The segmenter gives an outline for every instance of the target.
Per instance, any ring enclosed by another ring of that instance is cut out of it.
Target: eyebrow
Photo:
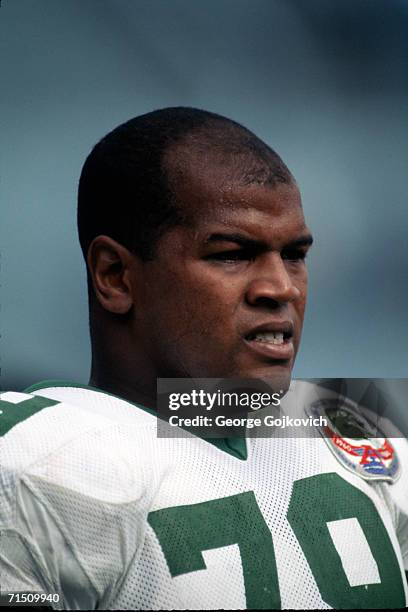
[[[207,243],[220,242],[233,242],[243,247],[250,248],[258,248],[262,246],[267,246],[266,241],[253,239],[236,233],[213,233],[206,240]],[[302,247],[311,246],[313,243],[313,238],[311,234],[306,234],[287,244],[286,247]]]

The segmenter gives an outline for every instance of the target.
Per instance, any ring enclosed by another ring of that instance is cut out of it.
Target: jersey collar
[[[92,386],[68,381],[58,380],[45,380],[30,386],[23,391],[26,393],[31,393],[35,391],[52,387],[69,387],[86,389],[114,397],[128,403],[153,415],[158,414],[152,409],[144,406],[140,404],[136,404],[100,389]],[[247,444],[246,438],[242,437],[243,438],[201,438],[206,442],[210,443],[225,452],[238,459],[246,461],[248,457]]]

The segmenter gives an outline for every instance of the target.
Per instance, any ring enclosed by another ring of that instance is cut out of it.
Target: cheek
[[[234,314],[237,303],[237,291],[231,283],[227,284],[197,265],[195,269],[185,270],[180,274],[173,273],[166,278],[160,309],[162,318],[170,323],[173,330],[195,338],[201,337],[223,337],[228,329],[234,325]]]
[[[183,279],[179,286],[179,294],[184,296],[186,301],[185,308],[196,325],[202,327],[199,331],[211,335],[219,333],[219,327],[229,327],[232,323],[232,316],[234,311],[235,297],[231,287],[225,283],[222,283],[219,278],[215,279],[209,274],[191,275]]]
[[[294,284],[296,285],[300,292],[300,296],[296,303],[296,307],[298,311],[304,312],[307,298],[308,280],[308,276],[307,269],[304,267],[302,271],[295,275],[293,279]]]
[[[303,326],[305,313],[306,301],[306,294],[305,292],[301,299],[296,303],[295,307],[297,315],[297,331],[295,332],[296,344],[299,345],[301,337]]]
[[[203,288],[189,282],[184,273],[163,268],[155,271],[145,279],[141,309],[149,323],[150,328],[154,331],[164,328],[168,334],[183,327],[186,331],[193,325],[193,319],[199,319],[205,311],[203,305],[207,300],[207,296],[202,300]]]

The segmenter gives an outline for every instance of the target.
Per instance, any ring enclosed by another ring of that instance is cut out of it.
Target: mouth
[[[256,327],[244,336],[244,341],[249,349],[258,355],[274,361],[289,361],[294,357],[295,351],[293,341],[293,337],[294,331],[292,322],[287,321],[275,322]]]

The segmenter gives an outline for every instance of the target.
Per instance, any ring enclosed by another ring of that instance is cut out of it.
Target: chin
[[[292,364],[278,364],[273,366],[269,365],[250,369],[244,372],[240,372],[238,375],[239,378],[260,380],[271,388],[275,392],[280,392],[283,396],[288,390],[291,382]]]

